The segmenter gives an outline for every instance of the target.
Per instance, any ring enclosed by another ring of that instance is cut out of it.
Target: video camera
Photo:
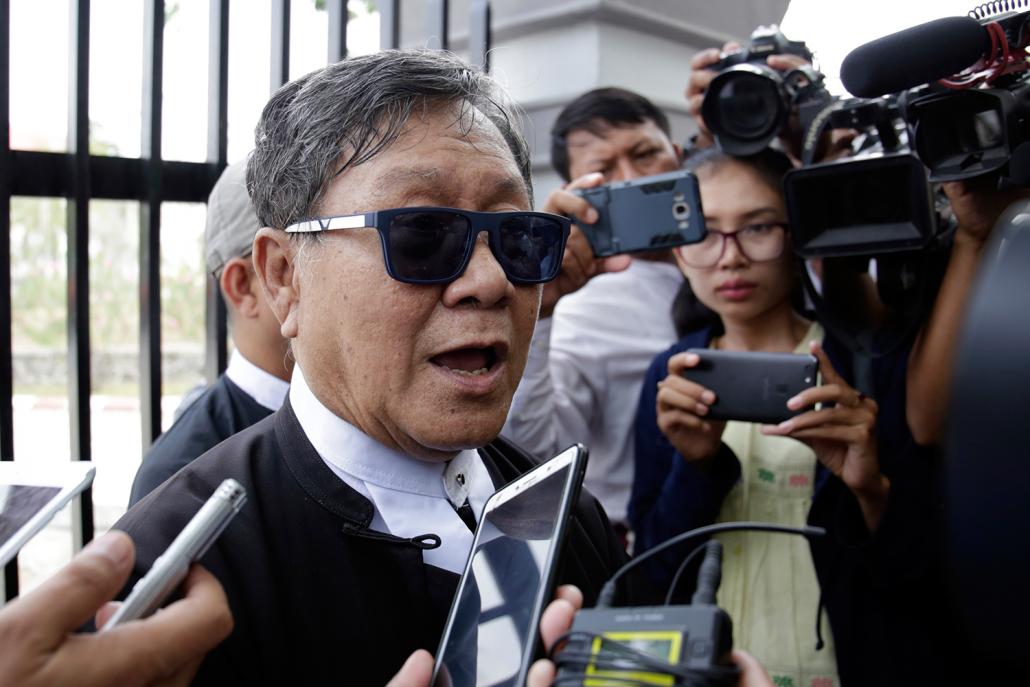
[[[772,54],[798,55],[810,63],[813,57],[803,41],[790,41],[774,26],[756,28],[745,50],[725,55],[709,69],[719,72],[708,87],[701,108],[702,116],[720,148],[731,155],[744,156],[760,152],[786,126],[792,114],[797,114],[802,126],[832,98],[823,85],[823,75],[811,67],[800,67],[784,74],[768,66],[765,61]]]
[[[842,64],[841,76],[847,90],[864,98],[898,92],[900,109],[910,130],[913,149],[929,170],[932,182],[952,181],[994,174],[999,188],[1030,185],[1030,68],[1025,50],[1030,42],[1030,2],[1017,1],[982,5],[964,17],[950,17],[929,22],[868,43],[851,52]]]
[[[932,305],[942,272],[951,226],[944,218],[944,197],[931,187],[924,164],[910,151],[908,133],[896,98],[840,99],[826,106],[806,133],[802,153],[803,165],[785,174],[784,191],[794,251],[805,263],[802,273],[807,296],[823,324],[854,352],[871,358],[886,355],[911,340]],[[849,157],[821,163],[812,163],[820,139],[827,128],[857,131]]]

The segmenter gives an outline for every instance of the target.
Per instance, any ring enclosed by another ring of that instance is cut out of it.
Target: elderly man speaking
[[[296,360],[288,400],[277,413],[215,447],[143,499],[116,526],[132,535],[139,550],[134,579],[142,575],[223,479],[232,476],[246,487],[251,499],[202,561],[223,582],[235,619],[234,634],[206,658],[196,678],[201,684],[384,684],[417,647],[434,651],[470,546],[476,516],[493,490],[534,466],[533,459],[498,437],[523,370],[545,283],[560,270],[569,226],[565,218],[531,211],[530,157],[512,107],[490,78],[447,53],[389,51],[343,61],[289,83],[273,96],[261,116],[247,180],[260,222],[253,253],[256,269]],[[623,556],[598,503],[586,494],[576,508],[559,580],[582,588],[589,603]]]

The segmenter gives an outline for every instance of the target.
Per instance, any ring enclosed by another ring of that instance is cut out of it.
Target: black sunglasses
[[[409,284],[435,284],[451,282],[461,275],[469,263],[478,233],[486,230],[491,251],[510,281],[515,284],[534,284],[547,282],[555,278],[560,270],[564,249],[570,230],[570,219],[561,216],[538,212],[479,212],[440,207],[409,207],[344,216],[308,219],[286,226],[287,233],[305,233],[345,229],[376,228],[379,233],[387,271],[392,278]]]

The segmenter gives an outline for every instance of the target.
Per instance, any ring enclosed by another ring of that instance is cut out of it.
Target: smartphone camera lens
[[[672,208],[672,213],[675,219],[680,220],[685,220],[689,218],[690,212],[689,206],[685,203],[679,202],[681,203],[675,203]]]

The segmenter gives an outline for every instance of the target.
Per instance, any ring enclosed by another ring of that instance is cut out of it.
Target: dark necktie
[[[476,530],[477,524],[475,515],[473,510],[469,503],[467,497],[463,504],[459,507],[455,508],[455,511],[468,528],[474,533]]]

